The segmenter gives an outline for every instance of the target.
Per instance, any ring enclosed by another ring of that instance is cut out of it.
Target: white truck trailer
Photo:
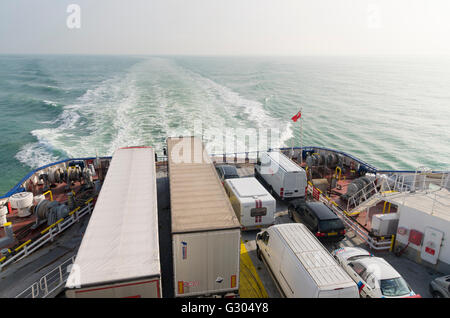
[[[174,283],[174,297],[201,296],[232,296],[237,294],[239,286],[240,225],[212,163],[200,139],[193,137],[167,138],[169,187],[170,191],[172,243],[173,251]]]
[[[114,153],[109,169],[68,279],[66,283],[66,297],[73,298],[162,298],[159,245],[155,161],[153,148],[147,147],[128,147],[119,149]]]
[[[265,152],[261,153],[260,157],[255,167],[255,177],[265,185],[271,194],[281,199],[292,199],[305,197],[305,193],[307,185],[307,179],[305,170],[298,165],[286,156],[280,152],[273,151],[271,152]]]
[[[266,265],[282,296],[290,298],[359,298],[359,293],[357,285],[352,279],[335,261],[331,255],[305,225],[297,223],[273,225],[257,234],[257,255]]]
[[[225,190],[230,200],[232,206],[241,224],[241,230],[249,230],[266,227],[274,224],[275,220],[276,201],[264,187],[260,184],[256,178],[252,177],[245,178],[227,179],[224,183]]]

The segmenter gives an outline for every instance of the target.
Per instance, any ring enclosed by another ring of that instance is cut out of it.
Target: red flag
[[[301,119],[301,111],[300,111],[295,115],[291,118],[295,123],[300,117]]]

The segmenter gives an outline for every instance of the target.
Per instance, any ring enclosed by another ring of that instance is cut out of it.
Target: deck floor
[[[65,232],[59,239],[23,260],[6,268],[0,275],[0,283],[2,287],[0,291],[0,297],[13,297],[36,281],[45,273],[56,267],[69,257],[75,255],[90,217],[86,216],[81,222]],[[240,297],[245,298],[279,298],[280,294],[273,280],[265,266],[256,256],[256,245],[255,238],[258,231],[252,231],[242,232],[241,238],[242,242],[241,246]],[[174,292],[172,253],[172,247],[170,243],[170,212],[169,187],[166,167],[158,164],[157,171],[158,213],[159,221],[160,256],[161,262],[163,297],[174,297]],[[432,279],[441,275],[404,257],[397,257],[387,251],[376,255],[384,258],[406,279],[416,293],[424,297],[431,297],[427,287]],[[349,246],[355,246],[366,247],[362,240],[352,231],[348,231],[344,240],[336,244],[326,244],[325,247],[330,251],[340,247]],[[287,215],[287,206],[285,202],[278,201],[275,223],[279,224],[292,222]],[[239,176],[244,177],[253,176],[253,164],[237,164]]]
[[[398,257],[389,252],[377,252],[376,255],[383,258],[395,268],[405,279],[410,285],[415,292],[425,298],[433,297],[428,290],[429,282],[435,278],[444,275],[429,268],[420,265],[404,257]],[[244,284],[240,288],[244,291],[248,290],[247,284],[255,284],[261,280],[269,298],[277,298],[281,296],[273,280],[265,266],[256,256],[256,243],[255,239],[258,231],[249,231],[247,232],[242,232],[242,240],[245,244],[247,254],[251,260],[253,266],[256,270],[257,276],[252,283],[245,282],[252,279],[252,277],[241,279],[241,284]],[[368,249],[367,244],[363,241],[352,231],[348,230],[343,240],[338,243],[327,243],[323,245],[330,251],[342,247],[360,247]],[[287,216],[287,204],[281,201],[277,201],[277,209],[275,223],[278,224],[290,223],[294,222]],[[237,169],[240,177],[248,177],[253,176],[253,165],[242,165]],[[378,213],[382,213],[383,204],[382,202],[370,210],[370,219],[373,214]],[[358,219],[363,225],[366,218],[366,214],[361,214]],[[244,292],[240,297],[246,297]],[[256,298],[256,293],[251,295]],[[247,260],[245,266],[249,266]],[[241,273],[245,272],[241,268]],[[242,255],[241,257],[241,265],[242,263]]]

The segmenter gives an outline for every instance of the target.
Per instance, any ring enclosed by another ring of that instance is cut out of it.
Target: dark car
[[[222,182],[223,183],[225,179],[239,178],[239,176],[236,167],[231,165],[219,165],[215,167],[217,168],[216,169],[219,177]]]
[[[320,241],[339,241],[343,239],[345,235],[345,226],[338,216],[322,202],[308,202],[296,200],[291,203],[288,208],[288,215],[293,221],[305,224],[308,228]]]

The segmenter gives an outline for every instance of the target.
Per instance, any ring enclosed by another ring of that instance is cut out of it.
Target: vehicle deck
[[[410,285],[415,292],[425,298],[432,297],[429,291],[428,285],[431,280],[442,275],[442,274],[420,265],[404,257],[398,257],[390,252],[374,252],[375,255],[383,258],[395,268],[405,279]],[[263,263],[256,257],[256,245],[255,238],[258,231],[242,232],[242,241],[245,242],[245,249],[252,262],[258,276],[263,285],[265,291],[270,298],[276,298],[281,296],[268,271]],[[344,239],[338,243],[327,243],[323,245],[330,251],[342,247],[360,247],[368,249],[367,245],[351,230],[348,229]],[[294,222],[287,216],[287,203],[277,200],[277,210],[275,224],[281,224]],[[241,265],[241,274],[244,278],[244,280],[241,276],[240,297],[260,297],[256,292],[249,295],[244,291],[248,290],[246,281],[251,280],[243,270]],[[253,176],[253,164],[240,164],[237,169],[240,177],[248,177]],[[370,209],[370,214],[381,213],[383,206],[382,202],[375,207]],[[362,221],[366,219],[366,214],[361,213],[358,219]],[[242,265],[242,249],[241,251],[241,263]]]
[[[55,241],[17,263],[13,264],[0,273],[0,283],[3,287],[0,291],[0,297],[14,297],[37,281],[45,274],[72,256],[75,256],[80,244],[90,216],[86,216],[79,224],[75,225],[64,233]],[[276,298],[281,296],[265,265],[257,259],[255,238],[258,231],[252,231],[242,232],[241,239],[241,247],[240,298],[262,298],[267,297]],[[162,162],[157,163],[157,186],[159,226],[163,297],[174,297],[173,281],[172,248],[170,243],[171,227],[170,213],[169,186],[167,175],[167,166]],[[416,293],[424,297],[431,297],[428,288],[429,281],[442,274],[413,262],[405,257],[398,257],[389,252],[379,252],[375,255],[382,257],[392,265],[405,279]],[[343,240],[336,244],[325,244],[326,248],[330,251],[340,247],[349,246],[358,246],[367,248],[364,242],[352,231],[348,230]],[[292,222],[287,215],[287,203],[277,200],[276,224],[288,223]],[[240,176],[245,177],[253,176],[254,167],[253,163],[237,163],[236,167]],[[366,218],[363,213],[360,217]],[[381,208],[377,206],[374,210]]]

